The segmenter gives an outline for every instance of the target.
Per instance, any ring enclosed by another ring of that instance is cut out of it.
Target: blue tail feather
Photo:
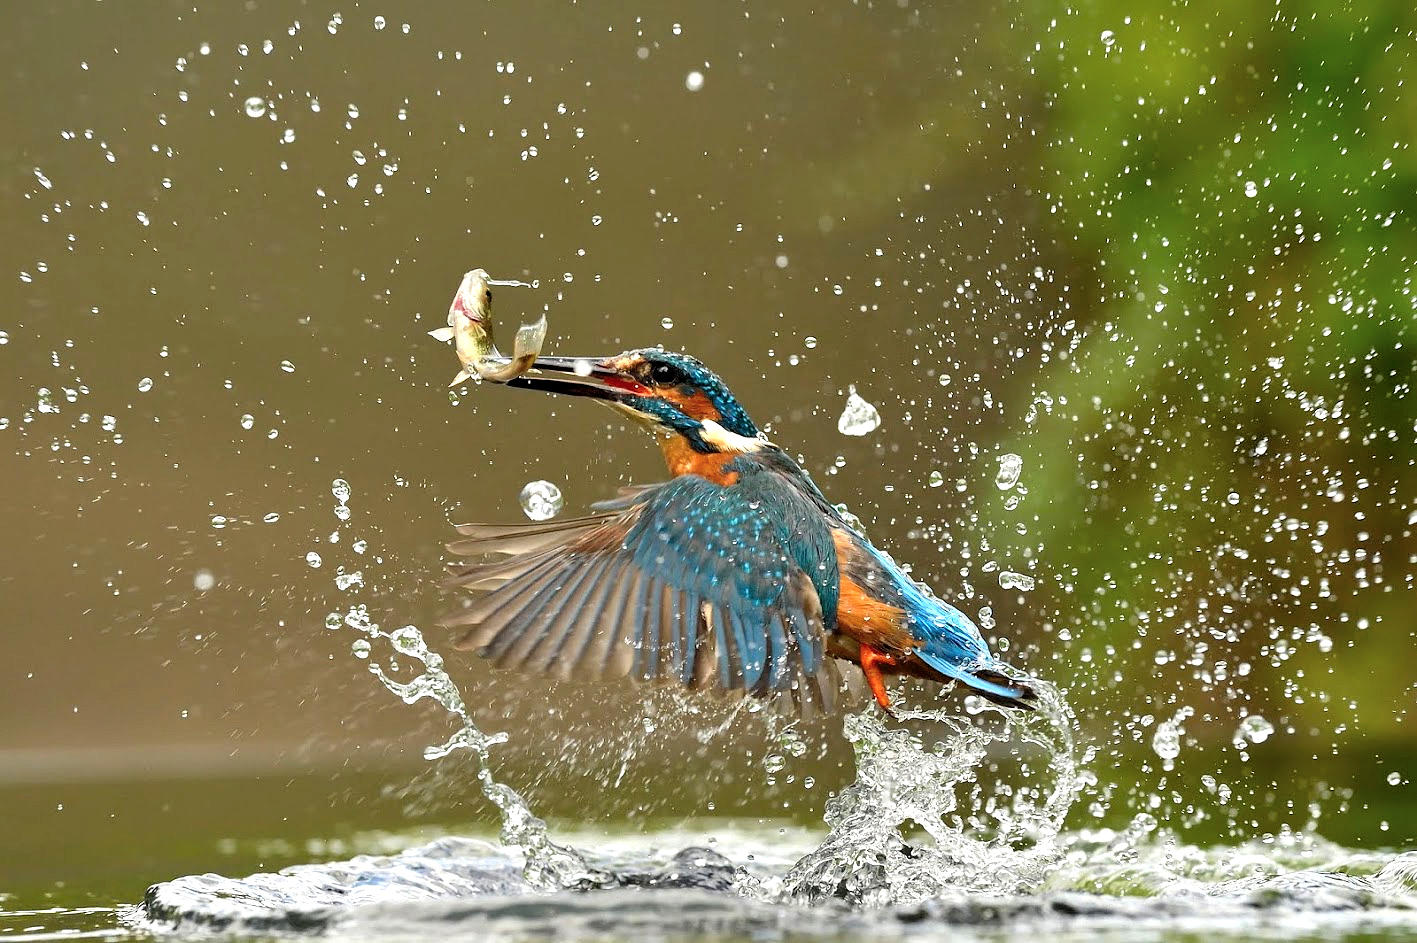
[[[924,649],[917,649],[914,654],[931,667],[946,677],[960,682],[992,701],[1010,706],[1032,709],[1032,702],[1036,696],[1033,689],[1028,683],[1012,679],[999,670],[1003,665],[991,658],[986,661],[969,664],[953,663],[930,653]]]

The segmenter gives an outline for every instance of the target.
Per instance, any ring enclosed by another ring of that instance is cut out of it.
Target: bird
[[[482,655],[500,667],[542,672],[553,676],[661,681],[767,698],[784,695],[804,713],[830,711],[841,684],[838,661],[858,666],[875,701],[888,715],[893,708],[886,677],[906,675],[965,689],[1001,706],[1033,710],[1037,700],[1036,684],[993,656],[974,621],[908,575],[833,506],[797,461],[767,438],[718,375],[689,355],[647,347],[608,357],[539,357],[533,370],[506,383],[512,387],[583,397],[602,402],[651,433],[661,449],[671,477],[664,482],[622,488],[618,497],[594,504],[590,515],[535,523],[458,525],[445,587],[466,591],[464,606],[442,622],[459,633],[454,648]]]

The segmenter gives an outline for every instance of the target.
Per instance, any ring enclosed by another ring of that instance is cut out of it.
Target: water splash
[[[819,847],[796,863],[781,882],[780,900],[815,905],[834,898],[858,907],[877,908],[973,893],[1017,894],[1036,888],[1063,853],[1058,837],[1067,812],[1086,781],[1074,753],[1072,711],[1054,686],[1039,682],[1039,709],[1033,714],[1010,712],[971,700],[976,717],[958,717],[942,711],[899,711],[899,720],[929,722],[928,727],[886,725],[873,710],[845,717],[844,731],[856,755],[855,781],[827,804],[825,818],[830,831]],[[995,747],[1008,743],[1026,782],[1001,785],[988,795],[978,775]],[[1027,782],[1040,761],[1047,772],[1036,785]],[[1022,757],[1027,750],[1038,750],[1040,758]]]
[[[1015,589],[1022,592],[1030,591],[1035,588],[1036,582],[1034,578],[1025,574],[1004,570],[999,573],[999,586],[1004,589]]]
[[[1022,457],[1014,453],[1006,453],[997,457],[998,467],[995,478],[995,484],[1000,491],[1008,491],[1016,486],[1020,478],[1023,467]]]
[[[327,615],[326,625],[336,630],[345,625],[363,634],[351,651],[386,689],[408,705],[427,698],[441,705],[458,724],[458,729],[442,744],[426,747],[423,758],[433,762],[465,749],[475,759],[477,780],[484,796],[498,809],[501,816],[500,838],[505,847],[522,853],[524,858],[523,877],[532,888],[545,891],[613,885],[614,877],[589,865],[579,852],[551,841],[545,821],[535,815],[521,794],[494,778],[490,758],[491,747],[508,741],[505,733],[484,733],[474,721],[455,683],[444,669],[443,657],[429,648],[416,625],[407,625],[390,632],[382,631],[363,604],[355,604],[343,615],[337,612]],[[371,639],[386,639],[394,652],[422,663],[424,671],[405,683],[392,677],[380,663],[371,659]],[[347,481],[337,478],[331,487],[337,500],[336,515],[345,524],[350,520],[348,504],[353,492]]]
[[[867,435],[879,428],[882,423],[880,414],[876,407],[859,395],[854,384],[848,387],[848,399],[838,420],[838,429],[841,434],[858,437]]]
[[[545,821],[536,816],[519,793],[494,778],[490,761],[490,748],[508,740],[506,733],[485,734],[474,722],[456,686],[444,670],[442,657],[428,648],[419,630],[410,624],[385,635],[375,627],[370,634],[387,638],[395,651],[423,663],[425,671],[407,683],[392,679],[377,662],[367,667],[389,691],[409,705],[427,697],[434,700],[459,722],[459,727],[445,743],[425,748],[424,758],[433,761],[467,749],[476,760],[478,783],[485,797],[496,806],[502,817],[500,837],[504,846],[521,851],[525,859],[523,877],[532,887],[548,891],[614,884],[614,877],[589,865],[579,852],[551,841]]]

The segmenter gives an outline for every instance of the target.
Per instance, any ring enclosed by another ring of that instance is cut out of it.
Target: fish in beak
[[[545,340],[547,327],[544,315],[534,323],[521,325],[516,334],[512,357],[507,357],[499,352],[494,342],[491,310],[492,296],[491,287],[495,285],[525,286],[522,282],[491,279],[485,270],[475,269],[465,273],[449,309],[447,326],[428,332],[435,339],[445,342],[453,341],[462,368],[449,385],[456,386],[476,376],[489,381],[503,383],[526,372],[534,364]]]

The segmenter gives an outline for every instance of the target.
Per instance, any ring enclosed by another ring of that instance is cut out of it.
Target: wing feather
[[[774,612],[769,615],[767,625],[768,655],[768,666],[767,687],[771,690],[781,689],[789,683],[792,670],[790,660],[794,653],[788,648],[788,638],[783,628],[781,614]]]
[[[697,690],[708,687],[713,679],[721,664],[719,640],[720,631],[714,620],[714,605],[705,599],[700,605],[700,615],[697,631],[699,639],[692,680],[690,687]]]
[[[515,530],[508,526],[499,528],[497,532],[485,537],[478,532],[483,528],[493,529],[496,525],[461,525],[460,530],[470,534],[466,539],[449,542],[446,546],[450,552],[464,555],[497,553],[511,555],[527,553],[559,546],[599,526],[604,518],[585,518],[565,525],[543,530],[517,526]]]
[[[658,584],[651,576],[643,580],[642,589],[636,600],[634,623],[635,630],[634,645],[635,658],[632,673],[634,677],[644,680],[653,679],[653,672],[649,665],[649,661],[657,647],[659,627],[658,623],[659,607],[650,603],[657,590]]]
[[[572,676],[592,641],[611,594],[615,592],[621,562],[613,557],[607,557],[596,571],[595,582],[570,621],[554,655],[546,662],[545,669],[558,677],[567,678]]]
[[[599,580],[610,563],[610,558],[599,558],[585,566],[577,568],[571,581],[550,606],[539,615],[542,627],[540,640],[528,655],[525,664],[541,671],[549,671],[552,663],[560,653],[579,612],[585,612],[586,598],[600,588]]]
[[[783,692],[803,710],[823,708],[836,681],[826,662],[821,594],[838,592],[835,554],[816,562],[811,547],[831,543],[819,510],[803,507],[799,489],[762,474],[740,476],[740,483],[726,486],[693,476],[623,492],[620,498],[600,505],[609,512],[543,524],[461,525],[449,551],[475,561],[451,565],[445,585],[474,592],[478,596],[443,624],[465,629],[456,647],[476,650],[502,667],[520,666],[561,676],[629,677],[638,680],[673,679],[692,688],[715,687],[761,695]]]
[[[681,647],[682,657],[680,661],[679,680],[686,685],[692,685],[697,669],[697,662],[699,658],[700,627],[702,620],[702,599],[696,592],[689,590],[684,592],[679,610],[681,629]]]

